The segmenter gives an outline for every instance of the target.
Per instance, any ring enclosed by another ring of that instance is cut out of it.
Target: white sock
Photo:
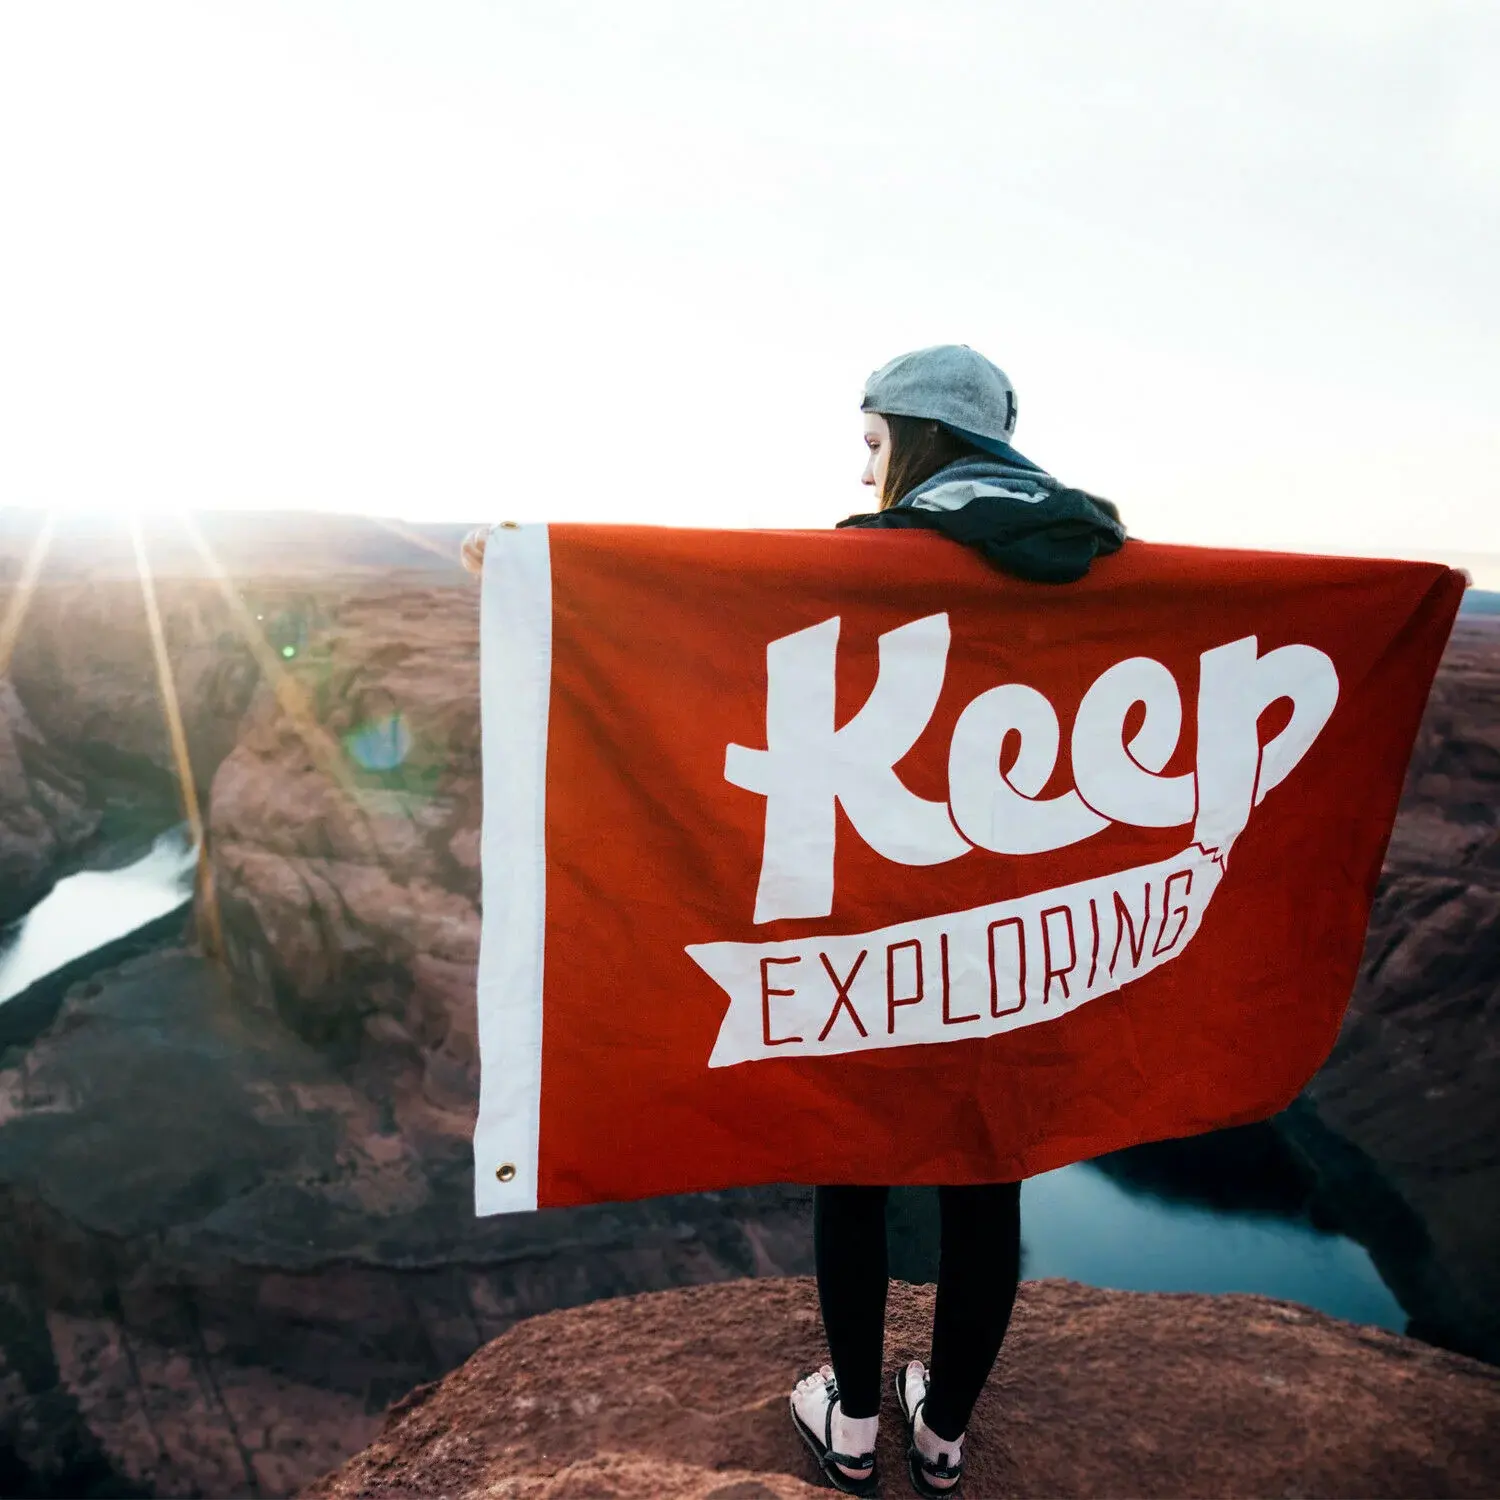
[[[918,1409],[913,1434],[915,1444],[919,1451],[929,1462],[947,1467],[957,1465],[961,1460],[961,1451],[964,1438],[962,1434],[955,1442],[940,1438],[927,1427],[923,1411]]]
[[[851,1419],[844,1414],[840,1402],[834,1412],[831,1433],[833,1447],[835,1451],[851,1456],[860,1456],[875,1450],[879,1415],[858,1419]]]

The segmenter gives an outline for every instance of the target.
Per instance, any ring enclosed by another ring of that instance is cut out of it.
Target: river
[[[147,855],[117,870],[81,872],[59,881],[50,893],[0,937],[0,1003],[11,998],[45,975],[181,906],[191,895],[195,856],[185,825],[158,835]]]
[[[1096,1286],[1145,1291],[1252,1292],[1302,1303],[1347,1320],[1403,1331],[1407,1317],[1380,1277],[1365,1249],[1345,1236],[1320,1231],[1299,1217],[1189,1205],[1144,1189],[1124,1187],[1093,1163],[1080,1163],[1027,1180],[1022,1189],[1023,1274],[1028,1278],[1059,1276]]]

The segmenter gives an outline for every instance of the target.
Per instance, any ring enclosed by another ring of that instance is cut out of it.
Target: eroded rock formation
[[[964,1487],[969,1496],[1488,1496],[1500,1489],[1500,1371],[1406,1339],[1256,1296],[1137,1295],[1045,1280],[1023,1284],[1004,1351],[971,1423]],[[761,1500],[830,1494],[786,1416],[789,1383],[823,1358],[815,1288],[806,1280],[734,1283],[604,1303],[534,1319],[494,1341],[442,1382],[399,1402],[371,1447],[305,1492],[308,1500],[546,1495],[551,1500]],[[928,1355],[933,1292],[896,1283],[888,1307],[886,1368]],[[878,1452],[883,1495],[908,1495],[898,1409],[887,1383]]]
[[[477,1095],[478,1064],[473,993],[478,947],[480,785],[476,606],[472,590],[367,590],[350,595],[289,668],[306,712],[293,718],[272,690],[262,692],[213,783],[210,835],[230,964],[301,1035],[330,1050],[389,1105],[398,1129],[418,1139],[467,1142]]]
[[[1325,1219],[1365,1243],[1421,1335],[1500,1363],[1500,620],[1459,619],[1424,717],[1372,917],[1362,972],[1334,1053],[1278,1126],[1312,1161],[1319,1179],[1317,1203]]]
[[[175,805],[176,775],[139,583],[126,580],[83,583],[44,583],[32,596],[16,646],[11,672],[16,690],[42,735],[77,759],[87,780],[111,791],[120,783]],[[259,681],[254,659],[234,628],[230,608],[213,585],[167,579],[157,584],[163,626],[196,779],[205,791],[219,763],[237,741],[240,719]]]
[[[213,857],[226,937],[224,968],[173,948],[79,985],[45,1033],[0,1055],[0,1445],[13,1453],[0,1493],[73,1493],[94,1483],[157,1493],[286,1493],[370,1439],[388,1400],[449,1370],[521,1317],[606,1296],[759,1273],[804,1273],[811,1263],[804,1196],[774,1189],[493,1221],[472,1218],[468,1150],[476,1093],[472,980],[478,933],[479,792],[476,609],[473,588],[335,580],[242,587],[281,667],[270,682],[205,583],[162,588],[195,764],[209,797]],[[1461,625],[1433,698],[1378,907],[1365,974],[1337,1053],[1309,1091],[1292,1137],[1313,1162],[1326,1212],[1367,1243],[1423,1332],[1456,1343],[1495,1307],[1495,946],[1492,916],[1500,629]],[[51,752],[77,754],[89,798],[110,774],[151,776],[176,797],[145,634],[97,586],[55,594],[16,662],[18,695]]]
[[[9,680],[0,677],[0,928],[22,913],[45,894],[60,867],[97,831],[101,814],[87,806],[87,791],[77,774],[52,749],[36,727]]]
[[[62,877],[80,868],[110,869],[144,855],[156,835],[183,817],[183,803],[138,581],[42,582],[25,607],[7,681],[0,682],[0,925],[23,912]],[[205,798],[215,770],[234,744],[259,678],[256,661],[233,628],[229,607],[214,585],[166,580],[158,585],[162,619],[196,784]],[[0,614],[11,599],[0,589]]]
[[[439,1377],[520,1317],[641,1288],[806,1270],[806,1201],[796,1189],[720,1194],[510,1219],[475,1219],[464,1146],[397,1123],[388,1097],[351,1078],[334,1057],[246,999],[221,968],[186,950],[145,955],[74,987],[46,1035],[0,1059],[0,1448],[0,1494],[80,1495],[98,1482],[112,1493],[245,1495],[289,1493],[370,1439],[387,1404],[414,1385]]]

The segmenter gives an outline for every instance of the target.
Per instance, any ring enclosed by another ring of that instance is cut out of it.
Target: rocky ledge
[[[1140,1295],[1043,1280],[1023,1284],[1006,1346],[972,1422],[964,1491],[970,1496],[1488,1496],[1500,1492],[1500,1371],[1401,1337],[1256,1296]],[[767,1500],[829,1493],[787,1419],[789,1384],[823,1357],[814,1284],[799,1280],[727,1284],[627,1298],[534,1318],[493,1341],[442,1382],[416,1390],[393,1408],[373,1445],[304,1492],[308,1500],[491,1496],[632,1500]],[[926,1355],[933,1307],[932,1289],[895,1283],[888,1308],[886,1366]],[[895,1397],[887,1389],[878,1453],[885,1495],[909,1495]]]

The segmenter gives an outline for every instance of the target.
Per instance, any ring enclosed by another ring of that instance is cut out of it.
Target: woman
[[[1060,485],[1010,446],[1017,413],[1015,390],[1003,372],[967,346],[944,345],[900,356],[869,377],[862,402],[868,458],[862,481],[876,490],[879,508],[841,525],[931,528],[977,549],[1002,570],[1032,580],[1068,583],[1084,576],[1095,556],[1117,551],[1126,537],[1113,505]],[[951,1495],[960,1482],[968,1419],[1002,1345],[1016,1293],[1019,1269],[1019,1183],[939,1187],[941,1223],[940,1261],[930,1367],[913,1360],[894,1375],[895,1392],[907,1428],[909,1476],[921,1496]],[[836,1488],[858,1496],[876,1493],[875,1457],[887,1276],[885,1209],[888,1189],[880,1186],[825,1186],[814,1193],[815,1263],[831,1363],[798,1382],[790,1398],[793,1422]]]
[[[1113,505],[1061,485],[1009,446],[1016,422],[1016,392],[1003,372],[967,346],[941,345],[900,356],[869,377],[862,402],[868,458],[862,481],[877,491],[878,510],[839,523],[847,527],[916,527],[936,530],[976,549],[1003,571],[1035,581],[1068,582],[1083,577],[1096,556],[1117,551],[1126,537]],[[919,1495],[952,1495],[962,1476],[964,1439],[969,1417],[1002,1345],[1016,1293],[1019,1268],[1019,1182],[940,1187],[941,1249],[930,1367],[913,1360],[895,1374],[894,1385],[908,1435],[908,1473]],[[874,1495],[885,1303],[888,1283],[885,1226],[886,1187],[839,1185],[814,1189],[814,1243],[818,1288],[831,1362],[798,1382],[790,1397],[792,1421],[834,1487],[849,1494]],[[475,532],[464,544],[464,564],[477,573],[482,566],[485,532]]]

